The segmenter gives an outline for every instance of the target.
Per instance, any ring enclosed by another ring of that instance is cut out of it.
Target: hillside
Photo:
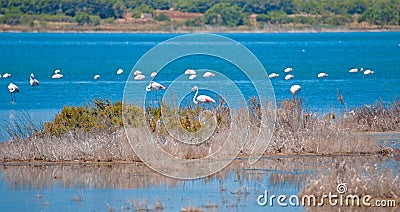
[[[249,0],[148,0],[60,0],[0,0],[0,31],[7,31],[144,31],[269,31],[345,29],[351,30],[386,29],[399,29],[400,23],[400,0],[331,0],[327,1],[307,0],[267,0],[263,1]]]

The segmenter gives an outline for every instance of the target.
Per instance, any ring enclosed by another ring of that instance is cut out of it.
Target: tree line
[[[24,24],[33,24],[33,20],[38,20],[60,22],[76,22],[80,24],[99,24],[101,20],[110,20],[122,18],[127,14],[136,17],[142,13],[153,13],[157,9],[166,10],[172,8],[177,11],[203,13],[204,17],[187,20],[185,25],[194,26],[207,24],[214,25],[236,26],[249,24],[250,14],[257,14],[256,21],[261,22],[275,24],[297,23],[309,25],[327,24],[332,25],[344,25],[356,21],[379,25],[400,25],[400,0],[0,0],[0,22],[13,25]],[[156,17],[156,20],[163,21],[169,20],[165,17]]]

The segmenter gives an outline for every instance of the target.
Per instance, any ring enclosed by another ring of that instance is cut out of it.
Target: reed
[[[259,132],[261,120],[261,114],[265,114],[271,125],[274,124],[273,135],[265,154],[341,154],[345,153],[356,154],[376,154],[386,150],[373,137],[359,133],[367,131],[399,131],[400,101],[397,99],[389,104],[378,102],[370,107],[366,106],[354,109],[354,115],[346,114],[339,116],[332,114],[321,115],[310,111],[303,106],[302,99],[285,100],[279,103],[275,111],[268,102],[262,108],[257,99],[253,98],[248,101],[249,116],[244,116],[245,110],[240,109],[233,111],[222,104],[212,109],[215,115],[215,123],[212,116],[204,115],[204,110],[201,106],[181,108],[164,105],[169,114],[174,114],[179,116],[166,116],[161,121],[162,111],[160,107],[150,107],[143,109],[134,105],[125,105],[125,117],[122,116],[123,103],[119,101],[112,103],[108,100],[94,100],[92,105],[64,107],[52,122],[46,122],[43,127],[34,125],[32,120],[21,118],[7,128],[12,139],[8,142],[1,143],[0,156],[1,160],[27,160],[60,161],[73,160],[92,161],[139,160],[133,152],[123,129],[124,123],[136,134],[130,142],[141,142],[147,138],[150,132],[164,150],[179,157],[190,159],[203,157],[220,148],[225,140],[230,136],[235,139],[235,144],[243,147],[241,152],[244,156],[250,154]],[[170,136],[164,124],[166,120],[170,123],[171,128],[177,130],[185,130],[191,133],[206,129],[204,133],[211,133],[210,137],[204,142],[198,145],[179,146],[180,142]],[[246,134],[248,142],[244,144],[243,129],[247,129]],[[269,138],[264,135],[260,135],[267,143]],[[231,127],[236,126],[237,131]]]

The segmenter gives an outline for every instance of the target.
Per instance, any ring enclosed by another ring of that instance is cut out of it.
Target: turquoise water
[[[13,75],[9,78],[0,80],[0,120],[8,121],[16,118],[21,111],[28,113],[36,120],[44,121],[49,120],[65,105],[83,105],[96,98],[108,98],[114,101],[122,99],[125,82],[134,65],[144,53],[161,42],[179,35],[177,34],[138,34],[64,33],[0,33],[0,73],[9,73]],[[295,83],[303,86],[300,95],[310,109],[320,112],[335,110],[340,112],[343,108],[337,98],[335,90],[339,89],[346,103],[349,108],[366,104],[371,104],[380,99],[389,101],[400,95],[400,32],[366,32],[362,33],[283,33],[261,34],[222,34],[239,42],[251,50],[264,66],[268,73],[279,73],[280,77],[272,80],[277,101],[291,97],[289,86]],[[155,78],[159,82],[168,86],[176,76],[182,75],[182,70],[170,69],[166,71],[171,77]],[[17,84],[21,91],[16,97],[16,103],[12,103],[7,87],[10,82]],[[361,68],[374,70],[375,74],[369,76],[348,73],[349,68]],[[29,76],[32,71],[41,84],[33,90],[29,84]],[[285,75],[283,71],[287,67],[292,67],[295,78],[289,81],[284,80]],[[64,77],[60,79],[50,79],[55,69],[60,69]],[[245,88],[248,82],[235,75],[229,76]],[[321,80],[316,77],[319,72],[326,72],[329,76]],[[243,89],[244,96],[252,96],[251,89]],[[118,68],[125,70],[122,75],[115,75]],[[99,81],[92,80],[95,74],[102,75]],[[191,68],[195,63],[191,59],[186,66]],[[212,63],[211,59],[204,56],[201,60]],[[217,66],[224,72],[224,65]],[[178,64],[185,64],[185,60]]]
[[[37,121],[50,120],[65,105],[79,105],[86,104],[95,98],[109,98],[113,101],[122,99],[125,82],[133,66],[144,53],[161,42],[179,34],[153,34],[27,33],[0,33],[0,73],[12,73],[10,78],[0,80],[0,125],[28,113]],[[130,200],[146,200],[152,206],[155,199],[161,199],[167,211],[178,211],[181,207],[194,206],[204,209],[207,203],[217,203],[221,211],[265,211],[270,208],[260,208],[256,203],[256,197],[264,192],[263,184],[278,194],[297,194],[301,189],[302,181],[296,180],[305,178],[302,172],[281,169],[261,170],[262,175],[254,173],[253,177],[238,178],[238,173],[256,171],[242,169],[230,171],[218,177],[188,181],[169,182],[169,178],[157,178],[152,180],[148,175],[141,175],[135,172],[126,173],[118,169],[107,170],[85,171],[88,167],[76,170],[60,165],[47,168],[3,165],[0,177],[0,209],[7,211],[43,210],[48,211],[106,211],[108,203],[117,210],[128,210],[132,205]],[[277,101],[291,97],[289,87],[294,83],[300,84],[302,89],[299,95],[303,98],[310,109],[319,112],[344,109],[336,98],[336,89],[340,90],[349,108],[373,103],[377,100],[390,101],[400,94],[400,32],[366,33],[283,33],[261,34],[222,34],[239,42],[251,50],[258,58],[269,73],[276,72],[280,74],[279,78],[272,80]],[[16,95],[16,103],[11,103],[7,86],[11,81],[20,87],[21,92]],[[376,74],[369,76],[348,73],[349,68],[361,68],[374,70]],[[172,81],[174,76],[181,75],[181,71],[170,68],[171,75],[156,80],[168,86]],[[252,96],[251,89],[245,89],[249,83],[237,76],[231,76],[236,83],[243,85],[243,91],[246,96]],[[293,67],[295,78],[291,81],[284,80],[283,70],[287,67]],[[29,76],[32,71],[40,82],[40,86],[34,89],[29,86]],[[50,78],[55,69],[60,69],[65,78],[56,80]],[[248,193],[239,195],[233,193],[240,188],[249,188]],[[328,72],[328,78],[320,79],[316,77],[319,72]],[[208,57],[202,57],[198,61],[213,63]],[[118,68],[125,69],[123,75],[115,75]],[[82,201],[73,201],[75,195],[84,197]],[[95,74],[102,75],[98,81],[92,80]],[[305,210],[302,208],[284,208],[283,210]],[[306,171],[306,177],[316,170],[299,170]],[[398,162],[389,168],[398,170]],[[130,186],[129,183],[138,181],[139,185]],[[130,170],[135,168],[129,167],[121,170]],[[226,190],[221,192],[220,185]],[[124,178],[129,185],[124,184]],[[76,173],[69,176],[69,172]]]

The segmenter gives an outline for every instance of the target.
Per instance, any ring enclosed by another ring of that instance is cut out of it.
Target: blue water
[[[84,105],[96,98],[108,98],[113,101],[122,99],[125,82],[132,68],[144,53],[161,42],[179,35],[177,34],[144,34],[58,33],[0,33],[0,73],[12,73],[10,78],[0,80],[0,122],[5,123],[20,116],[20,112],[28,113],[36,120],[44,121],[49,120],[65,105]],[[261,34],[221,34],[239,42],[251,50],[264,66],[268,73],[277,72],[281,77],[271,80],[277,101],[291,97],[289,86],[295,83],[303,86],[300,95],[309,108],[318,112],[333,111],[342,111],[343,107],[337,99],[336,90],[340,89],[348,108],[374,103],[377,100],[390,101],[400,94],[400,32],[358,32],[356,33],[283,33]],[[16,95],[16,102],[12,103],[7,87],[10,82],[17,84],[22,91]],[[361,68],[374,70],[375,74],[369,76],[348,73],[349,68]],[[252,96],[250,83],[233,74],[235,82],[249,88],[242,90],[246,96]],[[32,89],[29,84],[29,76],[32,71],[40,82],[40,87]],[[295,78],[290,81],[283,80],[285,75],[283,71],[287,67],[293,67]],[[55,69],[60,69],[65,78],[59,79],[50,79]],[[157,81],[167,85],[174,79],[157,77]],[[315,76],[320,72],[326,72],[330,75],[324,79],[319,79]],[[170,69],[177,76],[182,74],[182,69],[178,70]],[[121,75],[116,75],[117,68],[122,68],[125,72]],[[93,80],[94,74],[100,74],[101,78],[97,81]],[[179,64],[186,65],[183,59]],[[202,62],[209,60],[204,57]],[[193,66],[193,60],[189,60]]]

